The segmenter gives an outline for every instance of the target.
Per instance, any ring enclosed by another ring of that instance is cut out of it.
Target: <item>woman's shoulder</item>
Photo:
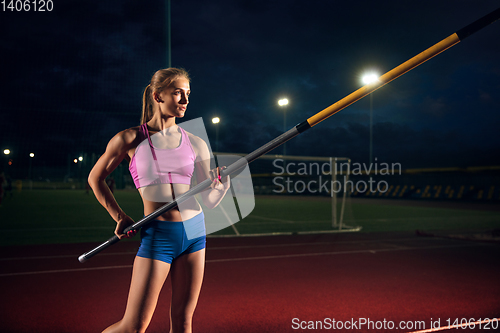
[[[205,159],[209,159],[210,158],[210,154],[208,146],[206,142],[201,138],[200,137],[186,131],[186,133],[188,136],[189,140],[197,158]]]
[[[110,141],[110,145],[122,147],[126,149],[129,149],[138,145],[142,140],[141,129],[140,125],[135,127],[132,127],[121,131],[116,134]]]
[[[187,131],[184,132],[188,135],[189,140],[193,146],[194,147],[207,147],[207,145],[205,141],[201,138]]]

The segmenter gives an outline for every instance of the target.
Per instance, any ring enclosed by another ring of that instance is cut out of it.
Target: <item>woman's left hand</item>
[[[225,169],[226,169],[225,165],[224,167],[218,167],[212,170],[210,170],[210,176],[212,181],[211,188],[214,189],[221,191],[225,191],[224,192],[228,190],[230,186],[230,180],[229,176],[225,176],[223,179],[221,176],[221,171]]]

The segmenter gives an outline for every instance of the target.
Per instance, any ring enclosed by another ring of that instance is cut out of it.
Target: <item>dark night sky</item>
[[[172,65],[186,68],[192,76],[192,99],[185,119],[203,118],[214,147],[215,132],[210,119],[216,115],[221,117],[219,151],[247,153],[255,149],[283,132],[283,113],[276,101],[285,96],[291,101],[287,111],[287,129],[311,116],[360,87],[360,77],[365,70],[375,69],[383,74],[466,25],[497,8],[498,0],[471,1],[355,1],[218,1],[174,1],[172,5]],[[54,1],[53,12],[26,13],[5,11],[0,13],[1,94],[0,99],[1,149],[10,148],[16,158],[23,162],[30,151],[36,151],[37,159],[65,165],[68,155],[84,152],[102,153],[108,140],[120,130],[138,125],[142,92],[154,71],[167,66],[166,1],[140,1],[106,0],[96,1]],[[374,93],[374,156],[381,162],[400,162],[403,168],[492,165],[500,164],[500,146],[498,130],[500,126],[500,22],[496,22],[447,51],[394,81]],[[367,162],[369,142],[369,98],[366,97],[286,144],[288,155],[348,156],[356,162]]]

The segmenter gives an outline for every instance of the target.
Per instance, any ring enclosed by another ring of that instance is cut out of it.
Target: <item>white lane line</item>
[[[206,260],[206,263],[229,262],[241,261],[258,260],[278,259],[302,257],[307,257],[328,255],[351,254],[369,253],[374,254],[381,252],[390,252],[414,250],[442,249],[479,246],[476,244],[456,244],[458,245],[418,247],[374,249],[360,250],[342,251],[311,253],[307,253],[283,255],[235,258],[219,259],[212,259]],[[76,272],[108,269],[131,268],[133,265],[123,265],[121,266],[107,266],[87,268],[70,269],[39,271],[28,272],[10,273],[0,274],[0,277],[31,275],[55,273]]]
[[[208,246],[206,251],[225,250],[233,250],[255,248],[269,248],[286,247],[309,246],[329,245],[352,244],[381,243],[387,243],[383,245],[398,247],[400,246],[391,243],[403,242],[414,241],[442,241],[442,239],[434,238],[430,237],[422,238],[408,237],[406,238],[378,239],[374,240],[364,240],[342,241],[323,242],[305,243],[270,244],[260,245],[248,245],[226,246],[222,246],[216,247]],[[34,260],[53,259],[78,258],[80,254],[73,254],[69,255],[36,256],[26,257],[14,257],[0,258],[0,261]],[[99,256],[133,255],[135,255],[137,251],[130,251],[128,252],[114,252],[108,253],[104,252],[99,254]],[[490,243],[474,243],[478,246],[494,246]],[[407,248],[405,245],[403,249]]]
[[[132,266],[134,265],[124,265],[120,266],[112,266],[94,267],[90,268],[68,269],[54,270],[40,271],[26,272],[12,273],[0,274],[0,277],[18,276],[29,275],[47,274],[54,273],[79,272],[82,271],[105,270],[106,269],[131,268],[134,267]]]
[[[343,241],[325,242],[303,243],[272,244],[258,245],[247,245],[225,246],[213,247],[211,246],[207,247],[207,251],[218,250],[233,250],[249,248],[291,247],[296,246],[308,246],[325,245],[348,244],[358,244],[382,242],[404,242],[414,240],[420,240],[413,237],[407,237],[405,238],[379,239],[373,240],[363,240]],[[73,254],[69,255],[36,256],[26,257],[14,257],[0,258],[0,261],[28,260],[51,259],[77,258],[79,254]],[[124,255],[135,254],[136,252],[131,251],[129,252],[114,252],[108,253],[104,252],[99,254],[101,256]],[[426,238],[429,240],[436,240],[436,238]]]
[[[237,258],[219,259],[215,259],[205,261],[208,262],[219,262],[238,261],[251,260],[274,259],[290,258],[299,257],[317,256],[326,255],[351,254],[355,254],[366,253],[376,254],[380,252],[393,252],[397,251],[418,250],[436,249],[455,248],[475,246],[476,245],[452,245],[448,246],[439,246],[419,247],[395,248],[375,249],[361,250],[339,251],[330,252],[310,253],[297,254],[281,255],[272,256],[250,257]]]
[[[37,231],[35,232],[44,231],[66,231],[87,230],[112,230],[113,226],[97,226],[95,227],[63,227],[45,228],[41,228],[11,229],[3,229],[3,232],[25,232],[29,231],[32,232]]]
[[[415,241],[419,241],[419,239],[414,237],[408,237],[406,238],[380,239],[372,240],[364,240],[342,241],[319,242],[303,243],[275,244],[257,245],[226,246],[218,247],[207,247],[207,251],[214,250],[229,250],[249,248],[257,248],[280,247],[307,246],[326,245],[354,244],[377,243],[402,242]],[[427,240],[437,240],[437,238],[427,238]],[[395,244],[391,246],[396,246]]]
[[[71,255],[60,255],[44,256],[22,257],[18,257],[0,258],[0,261],[8,261],[27,260],[33,260],[54,259],[74,258],[78,258],[79,255],[73,254]],[[103,253],[99,254],[102,256],[108,255],[135,255],[136,251],[134,252],[125,252],[107,253]]]

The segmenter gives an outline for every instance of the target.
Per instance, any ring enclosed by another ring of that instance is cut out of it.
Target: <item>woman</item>
[[[104,179],[125,159],[129,160],[130,171],[144,204],[144,215],[148,215],[166,203],[189,190],[193,175],[198,183],[210,177],[213,181],[210,189],[202,193],[203,202],[209,209],[217,206],[229,188],[229,179],[220,180],[219,168],[210,171],[210,154],[207,144],[201,139],[176,125],[176,118],[183,118],[189,102],[190,82],[188,74],[183,69],[167,68],[156,72],[144,92],[143,98],[142,125],[122,131],[111,139],[104,154],[99,159],[89,175],[89,183],[99,201],[117,223],[115,234],[120,238],[135,236],[134,230],[124,235],[123,230],[135,222],[120,208]],[[192,332],[192,319],[202,284],[205,258],[205,242],[203,212],[194,197],[178,207],[165,213],[141,229],[141,245],[134,262],[133,272],[126,310],[122,320],[107,328],[104,332],[144,332],[151,320],[162,286],[170,272],[172,283],[172,294],[170,314],[170,333]],[[196,238],[186,237],[187,228],[201,230]]]

